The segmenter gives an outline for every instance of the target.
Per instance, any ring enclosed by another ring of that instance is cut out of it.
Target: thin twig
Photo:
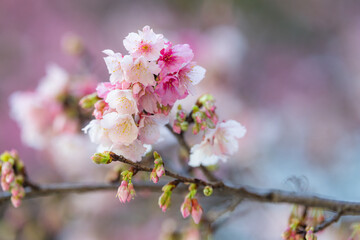
[[[328,220],[323,221],[321,224],[317,225],[314,229],[314,233],[318,232],[323,230],[332,224],[336,222],[340,219],[343,214],[342,211],[340,211],[336,213],[333,217],[328,219]]]

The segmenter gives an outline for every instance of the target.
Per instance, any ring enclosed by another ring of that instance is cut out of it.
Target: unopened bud
[[[180,126],[181,130],[183,131],[187,131],[188,129],[188,122],[185,121],[181,123]]]
[[[212,95],[208,94],[205,94],[201,96],[198,100],[198,102],[202,104],[203,106],[206,102],[210,101],[214,101],[214,97]]]
[[[204,195],[207,196],[211,196],[213,192],[213,188],[210,186],[206,186],[203,190]]]
[[[106,151],[102,153],[97,153],[92,156],[92,160],[97,164],[108,164],[112,162],[112,159],[110,157],[109,151]]]
[[[85,96],[81,98],[80,103],[80,105],[81,107],[86,109],[87,108],[92,108],[96,102],[100,100],[100,98],[98,97],[96,92]]]

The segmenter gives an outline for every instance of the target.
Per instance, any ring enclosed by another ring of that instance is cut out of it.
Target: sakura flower
[[[176,76],[172,75],[169,75],[164,78],[161,81],[156,87],[155,91],[159,97],[161,104],[166,105],[173,105],[178,99],[182,99],[186,97],[188,93],[184,85],[181,85],[179,80]]]
[[[216,164],[219,159],[226,161],[230,155],[234,154],[238,149],[238,144],[237,139],[241,138],[246,134],[246,130],[239,122],[232,120],[227,121],[219,123],[215,129],[209,129],[205,136],[204,140],[199,144],[194,145],[191,150],[189,165],[194,167],[202,165],[206,166]]]
[[[112,145],[112,141],[110,139],[108,135],[108,131],[104,128],[101,125],[101,121],[97,119],[95,120],[90,121],[90,123],[82,129],[86,134],[90,134],[89,135],[91,142],[99,144],[106,146],[110,146]]]
[[[164,115],[160,114],[156,115],[143,115],[140,120],[139,125],[139,138],[143,143],[148,144],[153,144],[157,142],[160,138],[160,128],[164,126],[164,125],[168,123],[168,119],[169,118]]]
[[[120,90],[116,89],[108,93],[108,94],[105,101],[108,103],[110,108],[116,109],[116,111],[120,114],[134,114],[138,113],[137,104],[134,98],[131,90]]]
[[[113,84],[117,82],[120,82],[124,80],[124,75],[123,70],[121,64],[122,59],[122,55],[119,53],[115,53],[111,50],[108,49],[103,51],[104,54],[108,55],[108,56],[104,58],[106,64],[110,75],[110,82]]]
[[[56,98],[60,95],[65,93],[67,90],[69,86],[70,80],[69,76],[66,72],[65,70],[54,64],[52,64],[47,67],[46,71],[46,75],[41,81],[37,89],[37,91],[40,95],[52,98]]]
[[[138,34],[134,33],[130,33],[124,40],[123,43],[125,47],[129,52],[132,56],[136,58],[142,56],[148,61],[152,61],[157,60],[160,55],[160,51],[164,46],[164,42],[163,35],[159,34],[155,34],[149,26],[144,26],[143,31],[139,31]]]
[[[114,144],[110,150],[118,155],[121,155],[128,159],[133,160],[131,161],[137,162],[141,161],[142,157],[146,154],[147,150],[147,149],[140,140],[136,140],[135,141],[128,145],[120,144]]]
[[[178,76],[181,84],[185,86],[188,91],[193,94],[194,94],[193,86],[194,86],[201,82],[205,75],[206,70],[202,67],[197,65],[196,64],[195,62],[191,62],[182,68],[178,71]]]
[[[161,69],[161,74],[159,75],[163,76],[169,73],[173,73],[179,71],[181,67],[185,66],[187,64],[193,59],[194,55],[189,45],[188,44],[184,44],[180,45],[180,44],[174,46],[170,43],[169,42],[167,48],[162,49],[161,51],[161,55],[159,58],[158,63]]]
[[[103,116],[103,118],[100,123],[102,128],[107,132],[110,140],[115,144],[123,144],[128,145],[132,143],[137,137],[139,132],[137,127],[132,116],[130,115],[125,115],[119,114],[115,112],[111,112]]]
[[[159,74],[160,70],[160,69],[155,62],[149,62],[142,56],[139,57],[135,59],[134,60],[132,56],[127,55],[123,57],[122,66],[125,73],[125,79],[127,82],[134,83],[139,82],[145,86],[149,85],[154,86],[156,82],[155,83],[154,73],[155,75]]]
[[[139,104],[139,109],[140,111],[144,110],[149,113],[153,113],[157,112],[158,108],[157,104],[159,101],[158,96],[154,91],[153,87],[148,86],[150,87],[146,87],[144,93],[140,98],[138,102]]]

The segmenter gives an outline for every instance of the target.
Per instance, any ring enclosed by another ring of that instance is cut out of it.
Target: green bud
[[[182,107],[180,103],[177,108],[179,111],[182,110]]]
[[[207,196],[211,196],[213,192],[213,188],[210,186],[206,186],[203,190],[204,195]]]
[[[180,127],[182,131],[187,131],[188,129],[188,124],[189,126],[188,122],[184,121],[185,122],[180,123]]]
[[[153,154],[155,161],[157,161],[158,164],[162,163],[162,159],[160,155],[159,155],[155,150]]]
[[[195,113],[199,111],[199,107],[196,105],[194,105],[192,109],[193,113]]]
[[[167,184],[163,186],[162,191],[165,192],[171,192],[175,187],[175,185],[171,184]]]
[[[202,104],[203,105],[208,101],[214,101],[214,97],[212,95],[208,94],[205,94],[201,96],[198,100],[198,102]]]
[[[97,153],[92,156],[92,160],[97,164],[108,164],[112,162],[112,159],[110,157],[110,152],[108,151],[106,151],[102,153]]]
[[[7,151],[5,151],[5,152],[1,154],[0,159],[4,162],[6,162],[13,158],[9,152]]]
[[[99,100],[101,99],[98,97],[96,92],[85,96],[82,98],[81,98],[80,102],[80,106],[83,108],[89,108],[93,107],[95,103]]]

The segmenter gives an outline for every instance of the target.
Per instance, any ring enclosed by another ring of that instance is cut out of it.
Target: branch
[[[78,193],[82,193],[98,191],[115,190],[119,187],[119,183],[58,183],[56,184],[36,185],[36,188],[28,187],[25,188],[26,194],[24,199],[28,199],[58,194]],[[147,184],[136,184],[136,191],[148,190],[154,192],[161,192],[161,185],[156,185],[158,186]],[[0,192],[0,205],[10,200],[12,194],[8,192]]]
[[[340,219],[343,214],[342,211],[340,211],[336,213],[333,217],[328,219],[329,220],[326,220],[320,224],[315,227],[314,229],[314,233],[318,232],[323,230],[332,224],[336,222]]]
[[[301,205],[307,207],[315,207],[320,208],[334,212],[338,212],[340,208],[342,211],[342,215],[360,215],[360,202],[351,202],[335,200],[327,198],[319,197],[319,196],[293,192],[280,190],[262,190],[246,186],[234,187],[226,185],[222,182],[209,182],[196,178],[186,177],[165,169],[165,175],[178,180],[183,183],[194,183],[200,186],[210,186],[222,194],[231,194],[231,197],[237,197],[259,202],[276,203],[287,203]],[[121,156],[119,156],[113,153],[109,153],[112,161],[119,161],[135,167],[140,171],[151,172],[152,168],[144,166],[139,163],[133,162]]]

